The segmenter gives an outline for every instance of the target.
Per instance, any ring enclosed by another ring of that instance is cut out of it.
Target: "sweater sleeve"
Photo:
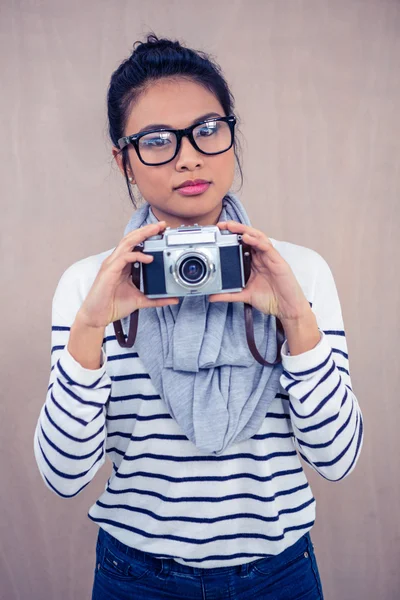
[[[51,360],[50,378],[45,401],[40,412],[34,435],[34,452],[38,467],[45,484],[60,497],[69,498],[75,496],[89,483],[105,461],[105,442],[106,438],[105,419],[105,406],[111,391],[111,381],[107,373],[107,357],[101,348],[101,367],[95,370],[86,369],[72,357],[67,348],[71,325],[83,300],[79,282],[74,275],[74,264],[61,277],[53,299],[52,309]]]
[[[349,366],[349,359],[340,302],[332,273],[327,262],[318,254],[318,264],[311,307],[316,317],[321,336],[319,342],[312,350],[291,357],[286,340],[282,347],[282,360],[283,372],[280,379],[282,385],[289,395],[289,404],[295,444],[300,455],[307,463],[324,477],[332,481],[341,480],[352,471],[358,459],[363,441],[363,418],[357,399],[352,389]]]

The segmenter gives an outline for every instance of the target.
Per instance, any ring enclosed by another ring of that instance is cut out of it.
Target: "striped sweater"
[[[348,475],[356,464],[363,441],[363,422],[359,406],[351,385],[347,347],[340,304],[333,276],[327,262],[316,252],[305,247],[269,238],[279,253],[288,262],[315,314],[320,332],[320,341],[312,350],[291,357],[286,340],[281,351],[283,370],[275,397],[258,432],[250,439],[230,447],[220,456],[203,454],[187,439],[156,392],[135,348],[120,348],[111,323],[106,329],[101,352],[101,367],[96,370],[84,369],[67,350],[70,327],[104,260],[114,249],[75,262],[63,273],[54,295],[52,309],[52,342],[50,379],[46,399],[39,416],[34,436],[34,451],[39,470],[46,485],[59,496],[69,498],[78,494],[93,478],[108,456],[114,466],[104,491],[88,511],[89,518],[125,544],[161,558],[170,558],[190,566],[208,568],[237,565],[280,553],[312,528],[315,518],[315,501],[298,455],[326,479],[336,482]]]

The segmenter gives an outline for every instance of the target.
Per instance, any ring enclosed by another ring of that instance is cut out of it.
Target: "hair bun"
[[[133,55],[136,55],[140,53],[144,53],[153,50],[151,49],[162,50],[169,48],[174,49],[182,48],[181,44],[177,41],[173,41],[169,39],[163,38],[159,38],[153,33],[147,36],[147,40],[144,42],[140,41],[136,41],[133,45]]]

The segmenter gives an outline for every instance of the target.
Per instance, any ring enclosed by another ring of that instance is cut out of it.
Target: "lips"
[[[177,193],[184,196],[196,196],[205,192],[209,188],[211,184],[207,182],[203,183],[184,185],[176,189]]]
[[[210,183],[209,181],[202,179],[197,179],[193,180],[187,180],[181,184],[175,189],[177,189],[185,187],[193,186],[201,184],[206,184]]]

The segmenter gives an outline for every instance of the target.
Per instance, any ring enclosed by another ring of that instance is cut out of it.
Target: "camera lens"
[[[179,275],[183,282],[190,284],[197,284],[201,282],[207,274],[207,268],[205,263],[200,257],[188,257],[183,260],[179,267]]]

